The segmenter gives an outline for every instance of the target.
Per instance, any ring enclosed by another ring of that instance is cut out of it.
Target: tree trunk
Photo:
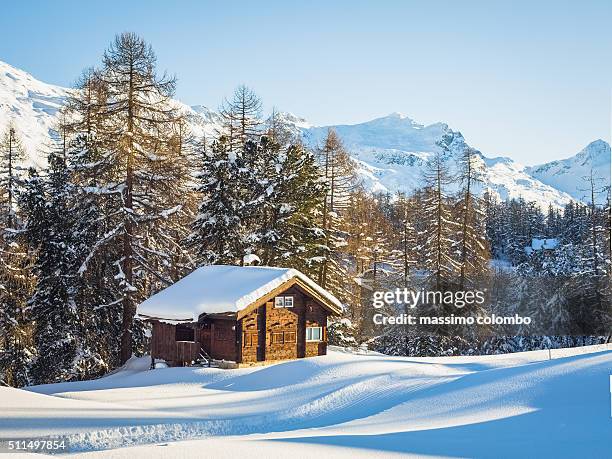
[[[124,211],[123,265],[122,269],[125,277],[123,304],[122,330],[121,345],[121,364],[125,363],[131,356],[132,352],[132,330],[133,320],[135,313],[132,295],[133,281],[133,257],[132,248],[133,222],[133,186],[134,164],[133,127],[134,117],[133,108],[134,86],[134,71],[131,67],[128,100],[128,108],[127,131],[128,135],[127,152],[127,158]]]
[[[11,126],[9,130],[9,142],[8,149],[9,147],[8,162],[8,224],[8,228],[13,228],[13,217],[12,206],[13,196],[12,192],[13,188],[12,158],[13,154],[12,151],[13,137],[14,131]]]

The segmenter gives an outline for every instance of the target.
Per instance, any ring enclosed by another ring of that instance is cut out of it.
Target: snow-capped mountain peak
[[[419,124],[409,117],[398,113],[393,113],[386,116],[362,123],[351,125],[321,126],[303,130],[304,139],[312,146],[321,145],[329,129],[335,129],[355,159],[358,166],[358,171],[366,188],[372,191],[394,193],[398,191],[408,192],[423,185],[423,167],[434,152],[439,151],[438,143],[443,137],[447,143],[450,155],[457,158],[468,145],[460,132],[452,130],[446,123],[436,123],[429,125]],[[575,183],[563,188],[539,179],[531,173],[531,169],[507,157],[489,158],[480,153],[484,170],[485,185],[481,189],[491,191],[501,199],[522,198],[528,201],[535,201],[545,210],[551,203],[554,207],[561,208],[573,198],[581,200],[581,196],[574,195],[569,191]],[[595,158],[610,169],[609,145],[604,141],[596,141],[588,147],[588,154],[580,153],[583,157]]]
[[[589,144],[575,156],[576,158],[581,161],[583,166],[589,164],[595,167],[605,164],[609,164],[610,160],[611,149],[609,144],[601,139],[597,139]]]
[[[361,123],[324,126],[314,126],[305,119],[291,113],[278,112],[279,119],[313,148],[322,145],[330,127],[336,131],[355,160],[364,186],[370,191],[394,193],[398,191],[409,192],[423,185],[423,167],[432,154],[440,149],[438,143],[443,137],[448,146],[448,155],[456,157],[468,146],[462,134],[441,122],[427,125],[421,124],[405,114],[396,112]],[[593,170],[596,176],[601,177],[604,185],[610,185],[610,145],[602,140],[596,140],[570,158],[531,167],[524,167],[510,158],[502,157],[489,158],[481,153],[486,182],[485,187],[498,194],[501,199],[521,197],[539,203],[542,208],[547,208],[550,203],[559,208],[572,199],[582,200],[584,185],[582,178]],[[45,151],[58,112],[71,90],[41,82],[28,73],[0,61],[0,131],[12,120],[22,138],[28,154],[28,164],[41,167],[46,163]],[[220,131],[222,118],[218,112],[202,105],[189,106],[177,101],[175,106],[187,114],[194,135],[213,139]]]
[[[203,105],[194,105],[189,108],[201,117],[210,122],[220,122],[221,118],[219,113]]]
[[[296,115],[290,112],[278,112],[277,115],[279,120],[283,123],[292,126],[294,126],[300,129],[308,129],[313,126],[304,118]]]
[[[611,149],[609,143],[599,139],[590,143],[575,155],[566,159],[554,161],[540,165],[526,168],[526,172],[544,183],[570,194],[576,200],[590,201],[590,197],[584,191],[588,186],[586,180],[592,172],[597,182],[597,186],[600,190],[611,183]]]

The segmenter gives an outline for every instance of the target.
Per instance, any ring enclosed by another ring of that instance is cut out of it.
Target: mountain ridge
[[[356,124],[342,124],[326,126],[315,126],[296,114],[283,112],[278,114],[283,122],[309,146],[315,148],[321,145],[330,128],[335,129],[355,161],[358,173],[365,188],[371,192],[409,192],[422,185],[422,170],[427,160],[438,149],[437,142],[443,135],[450,139],[450,153],[456,156],[469,146],[461,132],[451,129],[448,124],[441,122],[425,125],[404,114],[396,112]],[[572,200],[585,200],[578,191],[577,174],[585,174],[591,163],[596,173],[601,174],[606,187],[610,182],[610,145],[598,138],[572,157],[534,166],[526,167],[508,157],[489,157],[478,151],[478,155],[485,171],[485,183],[482,189],[494,192],[500,199],[519,198],[537,202],[544,209],[550,204],[560,208]],[[40,168],[46,164],[44,149],[48,145],[58,111],[71,90],[42,82],[26,72],[0,61],[0,129],[4,129],[9,120],[13,120],[23,139],[28,155],[27,164]],[[175,105],[187,114],[195,136],[213,137],[219,132],[222,119],[218,112],[202,105],[189,106],[176,100]]]
[[[591,200],[585,194],[585,189],[589,186],[587,181],[592,171],[596,183],[596,187],[600,189],[610,185],[611,179],[610,162],[611,152],[610,145],[602,139],[597,139],[589,144],[578,153],[568,158],[553,161],[535,166],[530,166],[525,169],[528,173],[544,183],[567,192],[576,200]],[[577,183],[577,179],[583,181]]]

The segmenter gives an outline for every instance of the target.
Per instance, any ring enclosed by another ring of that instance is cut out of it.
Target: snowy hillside
[[[552,186],[569,194],[577,200],[590,201],[590,194],[584,190],[590,188],[584,179],[590,175],[592,169],[593,176],[600,179],[599,186],[609,186],[611,182],[611,149],[609,144],[602,140],[596,140],[588,145],[576,155],[567,159],[555,161],[525,169],[529,174],[546,184]]]
[[[67,89],[41,82],[25,72],[0,61],[0,128],[4,132],[5,126],[12,120],[23,141],[23,145],[28,153],[28,165],[33,165],[39,167],[45,164],[44,155],[39,149],[49,143],[50,128],[52,129],[56,120],[55,116],[63,103],[68,93]]]
[[[49,145],[52,131],[55,125],[58,111],[65,102],[70,90],[41,82],[29,74],[10,65],[0,61],[0,130],[4,130],[7,124],[12,121],[15,125],[27,154],[26,166],[44,167],[46,163],[46,149]],[[219,115],[215,112],[200,106],[192,108],[180,102],[176,101],[177,108],[188,115],[193,133],[198,136],[205,135],[209,138],[216,134],[220,121]]]
[[[358,163],[358,172],[365,187],[372,192],[408,192],[422,185],[422,173],[424,164],[437,147],[436,143],[445,133],[452,136],[451,152],[457,156],[467,144],[460,132],[454,131],[444,123],[422,125],[404,115],[397,113],[355,125],[312,126],[308,121],[293,114],[281,113],[284,123],[297,135],[301,135],[307,144],[314,147],[321,144],[329,128],[335,129]],[[485,185],[481,190],[490,189],[502,199],[522,197],[527,200],[539,202],[545,210],[550,203],[559,208],[571,200],[583,198],[584,193],[577,190],[584,187],[581,179],[592,165],[598,174],[607,179],[606,184],[610,184],[610,145],[598,139],[572,158],[533,167],[525,167],[508,158],[491,158],[481,155],[485,171]],[[40,82],[30,75],[0,61],[0,129],[12,118],[23,138],[31,165],[41,166],[45,164],[45,153],[41,147],[48,143],[49,129],[53,126],[57,112],[69,90]],[[221,121],[220,114],[203,106],[191,107],[176,101],[178,107],[188,114],[193,133],[211,139],[219,132]]]
[[[605,345],[582,348],[552,350],[551,361],[547,350],[494,356],[421,358],[393,357],[378,354],[358,355],[337,350],[325,356],[235,370],[200,368],[167,368],[148,371],[148,358],[130,360],[124,370],[97,380],[32,387],[27,390],[0,388],[0,438],[14,438],[65,435],[74,451],[115,450],[105,452],[103,457],[199,457],[204,450],[208,457],[236,457],[237,451],[247,451],[249,457],[373,457],[401,454],[464,457],[607,457],[612,430],[609,400],[608,374],[612,365],[612,350]]]

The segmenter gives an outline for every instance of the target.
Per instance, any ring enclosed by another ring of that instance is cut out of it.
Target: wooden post
[[[214,344],[215,338],[214,321],[211,321],[210,326],[210,354],[209,352],[210,358],[214,358]]]
[[[610,393],[611,409],[611,414],[610,414],[612,418],[612,375],[610,375]]]

